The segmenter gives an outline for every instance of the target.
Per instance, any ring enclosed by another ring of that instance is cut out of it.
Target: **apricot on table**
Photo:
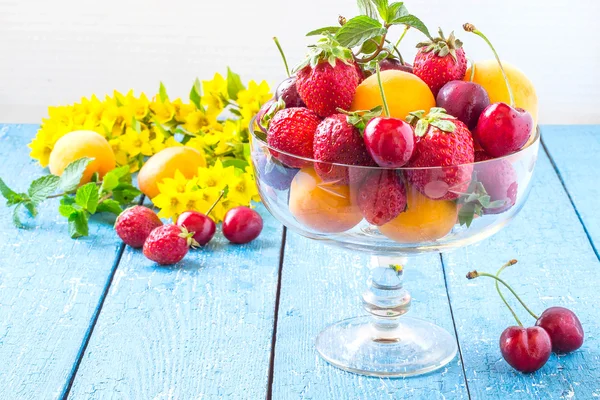
[[[473,82],[479,84],[487,91],[491,103],[503,102],[510,105],[510,99],[506,85],[498,63],[495,59],[491,59],[475,62],[475,72]],[[514,95],[515,101],[515,106],[527,110],[532,116],[534,121],[534,125],[537,125],[538,119],[538,98],[533,84],[522,71],[508,62],[502,61],[503,67],[506,73]],[[464,80],[470,80],[471,72],[470,66],[465,75]]]
[[[434,96],[427,84],[415,75],[407,72],[396,70],[387,70],[381,72],[381,79],[390,112],[390,117],[392,117],[404,120],[410,112],[420,110],[428,111],[436,105]],[[352,110],[369,110],[377,106],[382,106],[383,102],[376,74],[366,79],[358,86],[351,109]]]
[[[338,233],[346,231],[357,225],[363,218],[358,206],[352,200],[349,186],[343,185],[333,185],[322,181],[312,166],[301,169],[294,178],[291,184],[289,196],[289,210],[300,223],[313,230],[322,233]]]
[[[101,178],[108,172],[115,168],[116,165],[115,156],[111,146],[103,136],[93,131],[80,130],[71,132],[61,137],[55,144],[49,159],[49,169],[52,174],[60,176],[68,165],[72,162],[85,157],[93,159],[88,165],[79,184],[84,184],[90,182],[92,175],[97,172]]]
[[[140,190],[151,199],[159,194],[158,184],[165,178],[173,178],[178,169],[188,180],[196,176],[200,167],[206,167],[206,160],[203,154],[193,148],[184,146],[167,148],[159,152],[150,158],[139,171],[138,176],[138,185]]]
[[[454,201],[440,200],[433,200],[428,198],[412,187],[407,187],[407,209],[393,220],[379,228],[380,232],[389,238],[400,243],[417,243],[436,240],[445,236],[451,231],[457,220],[457,207]]]

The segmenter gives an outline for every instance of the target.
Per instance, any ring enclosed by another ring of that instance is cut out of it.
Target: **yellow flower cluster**
[[[249,205],[251,199],[257,200],[254,178],[249,162],[248,127],[252,118],[272,96],[269,86],[264,80],[260,83],[251,80],[246,88],[238,75],[229,70],[226,76],[216,73],[212,80],[194,82],[187,102],[179,98],[170,100],[162,83],[157,95],[150,99],[143,93],[138,97],[131,91],[125,94],[114,91],[113,95],[101,100],[93,94],[90,98],[82,98],[81,102],[67,106],[49,107],[48,114],[30,145],[31,151],[30,155],[44,167],[48,165],[50,154],[57,140],[69,132],[77,130],[92,130],[104,136],[112,146],[119,166],[129,165],[131,172],[137,172],[149,157],[168,147],[189,146],[203,153],[207,160],[208,167],[199,171],[198,177],[182,185],[181,174],[161,184],[161,195],[154,200],[155,205],[161,209],[161,217],[170,218],[175,217],[185,209],[195,209],[204,212],[223,188],[227,194],[211,215],[219,219],[228,208],[235,205]]]

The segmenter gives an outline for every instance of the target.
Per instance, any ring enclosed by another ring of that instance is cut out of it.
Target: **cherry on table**
[[[552,341],[552,348],[554,352],[561,353],[568,353],[576,350],[580,348],[584,341],[584,332],[580,321],[576,315],[569,309],[562,307],[552,307],[547,309],[541,314],[535,325],[544,328],[548,333]]]
[[[220,195],[205,214],[193,210],[182,213],[178,218],[176,224],[177,225],[184,228],[189,232],[193,232],[192,238],[201,246],[206,245],[214,236],[216,229],[216,224],[209,216],[211,212],[223,197],[224,193],[222,190]]]
[[[447,113],[455,117],[459,120],[466,124],[469,130],[473,131],[476,126],[481,114],[490,104],[490,100],[487,91],[480,85],[473,82],[463,81],[450,81],[443,86],[438,93],[436,100],[436,106],[446,109]]]
[[[231,242],[237,244],[245,244],[257,238],[261,233],[263,226],[263,221],[261,216],[254,210],[244,206],[240,206],[230,209],[226,214],[223,221],[222,230],[225,237]]]
[[[550,356],[552,351],[552,343],[549,334],[542,328],[537,326],[526,328],[519,326],[512,326],[504,330],[500,338],[500,348],[503,357],[507,363],[517,370],[526,373],[534,372],[541,368],[546,363]]]

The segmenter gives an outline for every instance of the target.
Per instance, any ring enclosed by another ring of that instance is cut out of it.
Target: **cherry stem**
[[[224,191],[221,191],[219,196],[216,200],[211,206],[205,215],[208,217],[209,215],[220,201],[224,195]]]
[[[398,48],[388,40],[386,40],[387,43],[392,46],[394,50],[398,56],[400,62],[404,67],[405,63],[404,60]]]
[[[507,76],[503,67],[500,59],[494,47],[487,37],[473,25],[469,23],[465,23],[463,26],[464,30],[475,34],[482,38],[489,46],[492,50],[497,61],[500,67],[509,95],[511,108],[515,106],[514,95]]]
[[[475,71],[476,67],[474,61],[470,58],[468,58],[469,61],[471,65],[471,67],[470,82],[473,82],[475,74]]]
[[[376,66],[376,71],[378,83],[382,98],[384,109],[386,116],[390,117],[390,114],[383,86],[381,78],[380,67],[378,63]]]
[[[482,276],[491,278],[504,285],[515,297],[519,302],[531,316],[537,320],[539,317],[529,309],[525,303],[521,299],[513,289],[505,281],[498,277],[492,274],[487,273],[483,272],[473,271],[466,275],[468,279],[473,279]]]
[[[404,65],[406,65],[405,64],[397,48],[398,48],[400,44],[404,38],[406,34],[410,28],[410,26],[406,25],[404,30],[402,34],[396,43],[394,47],[398,53],[400,60],[401,64]]]
[[[285,68],[287,75],[288,79],[291,75],[290,74],[289,68],[286,57],[281,46],[277,37],[273,37],[273,39],[280,53],[284,63]]]
[[[498,281],[495,281],[495,286],[498,293],[500,297],[513,316],[517,322],[519,326],[523,326],[521,322],[513,309],[509,304],[500,289]],[[496,278],[503,270],[503,269],[511,265],[513,265],[518,261],[514,260],[511,260],[500,268],[496,274]]]

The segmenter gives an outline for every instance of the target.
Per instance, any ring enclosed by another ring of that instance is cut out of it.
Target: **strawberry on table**
[[[433,167],[447,167],[442,168],[415,170],[407,171],[407,177],[410,183],[426,196],[432,199],[454,200],[467,190],[472,176],[474,157],[474,149],[472,135],[464,123],[445,113],[444,109],[433,107],[425,117],[423,111],[414,112],[406,119],[415,127],[416,143],[415,152],[408,166],[412,168]]]
[[[322,37],[311,50],[309,56],[297,69],[297,76],[296,87],[301,98],[309,109],[314,110],[320,117],[327,117],[335,113],[338,108],[349,109],[352,103],[356,89],[363,78],[359,73],[360,69],[355,62],[351,51],[345,47],[341,47],[337,41],[331,37]]]
[[[115,223],[115,231],[124,243],[135,248],[141,248],[152,231],[163,224],[155,212],[148,208],[143,206],[133,206],[123,211],[118,217]]]
[[[149,259],[161,265],[168,265],[175,264],[182,260],[188,252],[189,248],[198,246],[198,244],[193,238],[194,232],[188,232],[186,228],[175,225],[163,225],[153,230],[148,237],[143,247],[143,254]]]
[[[440,28],[439,33],[440,36],[431,40],[419,43],[417,47],[419,50],[416,56],[413,67],[414,74],[423,80],[430,87],[435,97],[444,84],[454,80],[462,80],[465,75],[467,67],[467,60],[460,40],[456,39],[453,31],[447,39]]]

